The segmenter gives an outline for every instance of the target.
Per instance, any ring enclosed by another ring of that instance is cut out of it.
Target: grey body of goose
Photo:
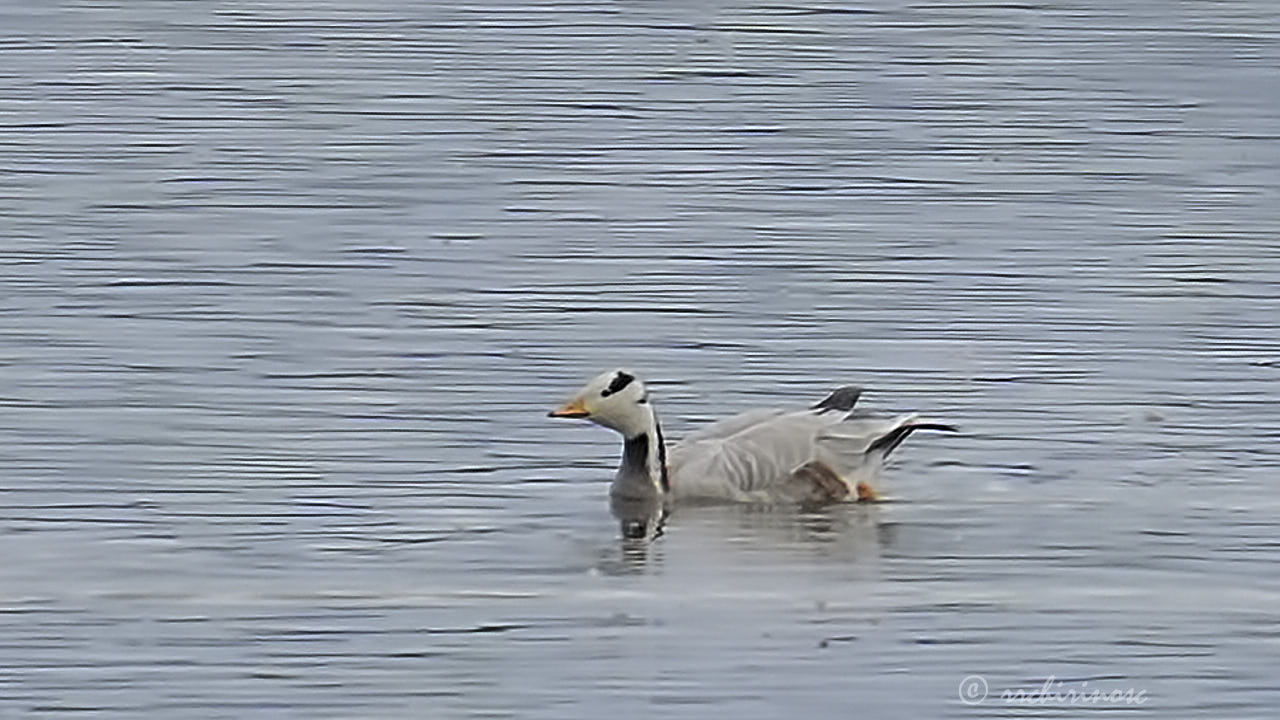
[[[890,454],[914,431],[923,429],[955,432],[955,427],[912,414],[884,417],[854,409],[861,390],[855,386],[841,387],[808,409],[754,409],[714,423],[692,433],[668,450],[655,408],[643,383],[629,371],[615,370],[594,377],[571,399],[548,415],[552,417],[583,418],[619,432],[624,438],[623,458],[610,490],[614,497],[659,498],[665,500],[758,503],[813,503],[879,499],[876,482]]]

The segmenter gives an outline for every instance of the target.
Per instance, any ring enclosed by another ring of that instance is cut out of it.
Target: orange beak
[[[581,398],[574,398],[560,407],[548,413],[548,417],[569,418],[585,418],[589,416],[589,412],[587,411]]]

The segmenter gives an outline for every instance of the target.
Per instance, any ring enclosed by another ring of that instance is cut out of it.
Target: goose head
[[[586,419],[620,433],[626,438],[633,438],[654,430],[655,418],[649,403],[648,393],[642,382],[633,374],[625,370],[618,369],[603,373],[590,380],[578,393],[558,408],[548,413],[550,417]]]

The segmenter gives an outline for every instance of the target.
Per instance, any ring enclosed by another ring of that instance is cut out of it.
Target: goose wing
[[[754,427],[789,414],[802,414],[782,408],[761,408],[747,411],[713,423],[689,434],[680,442],[687,445],[707,440],[728,438]],[[830,411],[837,411],[842,414],[851,413],[862,392],[862,388],[854,384],[837,388],[821,401],[812,406],[809,411],[822,416]],[[834,416],[826,419],[833,421],[837,418]]]
[[[752,427],[786,414],[788,410],[781,408],[760,408],[747,411],[715,422],[688,434],[680,441],[679,445],[689,445],[705,441],[728,438]]]
[[[890,417],[859,413],[852,413],[840,422],[823,428],[814,438],[816,458],[829,464],[848,480],[853,482],[872,479],[895,449],[914,431],[924,429],[954,432],[956,427],[921,417],[914,413]]]
[[[692,436],[673,447],[668,460],[675,497],[722,499],[761,502],[794,500],[797,496],[797,480],[837,477],[845,484],[846,494],[857,482],[873,480],[892,451],[916,429],[955,430],[950,426],[910,414],[893,417],[879,417],[861,413],[825,412],[831,408],[816,407],[802,411],[754,411],[730,418]]]
[[[794,411],[753,411],[729,418],[687,438],[673,447],[668,457],[673,492],[678,497],[726,499],[742,501],[778,499],[772,497],[792,472],[814,458],[815,444],[822,431],[843,420],[840,414],[808,410]]]

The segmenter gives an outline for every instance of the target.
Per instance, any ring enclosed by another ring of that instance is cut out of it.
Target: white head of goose
[[[550,417],[583,418],[618,432],[625,438],[623,456],[612,490],[614,494],[635,497],[662,496],[670,493],[666,449],[657,416],[644,385],[632,374],[624,370],[616,370],[601,374],[591,380],[568,402],[549,413]]]
[[[627,370],[611,370],[592,379],[571,400],[549,413],[549,417],[584,418],[619,432],[624,438],[623,458],[610,492],[616,497],[624,497],[764,503],[823,503],[852,499],[867,501],[879,499],[875,484],[888,457],[914,430],[956,431],[953,426],[909,414],[883,418],[854,408],[862,390],[855,386],[840,387],[819,402],[806,409],[768,408],[747,411],[701,428],[667,450],[657,414],[642,382]]]

